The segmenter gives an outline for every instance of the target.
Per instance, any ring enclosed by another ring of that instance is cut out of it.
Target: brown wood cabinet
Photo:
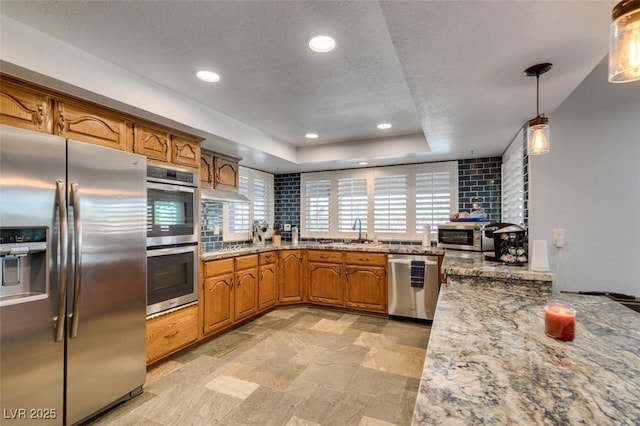
[[[214,188],[224,190],[238,190],[239,180],[239,169],[238,160],[220,156],[216,156],[214,159]]]
[[[329,305],[340,306],[344,305],[342,269],[342,253],[334,251],[325,251],[309,250],[307,255],[308,257],[307,276],[308,290],[308,301],[315,303]]]
[[[145,155],[148,160],[161,162],[165,163],[169,161],[170,138],[170,134],[162,129],[145,126],[138,124],[134,124],[134,138],[132,151],[138,154]]]
[[[200,173],[199,171],[200,179],[200,186],[203,188],[213,188],[213,177],[214,173],[213,171],[214,167],[213,160],[214,159],[213,154],[203,150],[201,150],[200,165]]]
[[[235,306],[234,321],[238,321],[248,317],[256,313],[258,309],[258,255],[255,254],[236,258],[236,264],[235,299]]]
[[[199,141],[180,136],[171,136],[172,155],[171,160],[172,164],[195,169],[199,169],[200,165],[200,152]]]
[[[147,365],[179,350],[196,341],[198,337],[198,306],[192,306],[148,320],[146,324],[146,357]]]
[[[304,300],[304,277],[305,279],[303,257],[304,259],[304,250],[284,250],[279,252],[278,284],[279,288],[278,297],[279,302],[283,304],[301,302]]]
[[[130,122],[122,116],[107,110],[73,101],[65,100],[54,102],[54,134],[80,141],[120,150],[128,150],[132,134]]]
[[[277,264],[276,262],[277,256],[275,252],[269,252],[267,253],[260,253],[259,258],[258,295],[258,310],[261,311],[271,307],[275,305],[277,301]]]
[[[46,94],[20,85],[3,78],[0,87],[0,123],[29,130],[37,131],[51,134],[53,124],[52,98]]]
[[[345,306],[356,309],[383,313],[387,312],[387,269],[386,267],[387,259],[385,254],[360,252],[351,252],[345,254]]]
[[[203,268],[203,291],[201,301],[203,305],[203,333],[206,334],[212,333],[232,325],[234,320],[234,293],[233,289],[234,285],[234,260],[231,258],[205,262]]]

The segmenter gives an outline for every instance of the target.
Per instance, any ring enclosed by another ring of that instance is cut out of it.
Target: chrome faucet
[[[362,227],[361,220],[358,218],[356,218],[354,222],[353,227],[352,229],[355,230],[356,229],[356,225],[358,225],[358,232],[359,230],[358,239],[358,243],[362,242],[361,227]]]

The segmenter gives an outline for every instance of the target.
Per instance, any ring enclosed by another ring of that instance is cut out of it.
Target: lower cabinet
[[[192,306],[148,320],[146,324],[146,357],[147,365],[170,354],[196,341],[198,337],[198,306]]]
[[[203,321],[203,330],[206,335],[229,326],[233,324],[234,314],[234,293],[233,288],[234,272],[229,272],[204,279],[204,291],[203,300],[204,304]]]
[[[278,301],[283,304],[301,302],[304,300],[304,284],[305,270],[303,260],[304,250],[284,250],[279,252],[278,285],[279,283]]]
[[[258,300],[258,278],[257,255],[253,255],[256,259],[255,266],[237,272],[236,275],[234,294],[235,302],[235,309],[234,320],[238,321],[248,317],[256,313],[258,310],[257,304]]]
[[[307,281],[308,285],[308,299],[310,302],[327,305],[342,306],[344,302],[343,289],[342,266],[342,252],[328,251],[309,250],[308,253]]]
[[[277,301],[277,272],[276,253],[273,252],[259,254],[258,289],[258,310],[261,311],[271,307],[275,305]]]
[[[382,313],[387,313],[387,260],[386,255],[378,253],[363,253],[354,252],[345,254],[345,306],[351,308]]]

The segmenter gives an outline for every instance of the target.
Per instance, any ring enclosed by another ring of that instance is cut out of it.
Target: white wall
[[[576,291],[599,290],[624,293],[640,296],[640,81],[623,84],[612,84],[607,81],[606,58],[550,117],[551,135],[551,149],[549,154],[530,157],[530,181],[529,214],[530,240],[547,239],[551,269],[558,274],[553,291],[567,290]],[[551,246],[552,228],[564,228],[566,232],[565,247],[559,249]]]

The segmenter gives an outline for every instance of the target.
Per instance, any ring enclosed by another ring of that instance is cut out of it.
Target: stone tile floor
[[[274,310],[242,326],[170,358],[149,370],[142,395],[107,412],[92,421],[92,425],[401,425],[410,425],[430,331],[429,324],[394,320],[310,307],[294,307]]]

